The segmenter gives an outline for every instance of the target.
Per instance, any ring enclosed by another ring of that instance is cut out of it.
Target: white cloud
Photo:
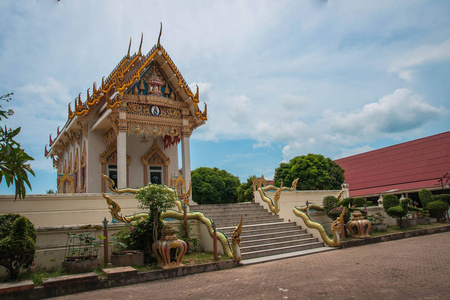
[[[399,53],[399,57],[393,61],[388,70],[388,72],[396,73],[402,79],[408,81],[412,80],[412,69],[419,66],[423,65],[429,62],[434,62],[439,61],[446,60],[450,59],[450,39],[438,44],[421,46],[413,50],[409,51],[405,53]]]
[[[424,102],[420,96],[413,94],[409,89],[398,89],[392,94],[387,95],[383,97],[377,102],[366,104],[362,109],[347,113],[342,112],[338,113],[332,113],[329,111],[325,113],[325,118],[330,124],[330,129],[337,134],[342,134],[351,136],[366,137],[383,134],[390,134],[412,130],[436,118],[443,116],[448,111],[443,107],[435,107]]]

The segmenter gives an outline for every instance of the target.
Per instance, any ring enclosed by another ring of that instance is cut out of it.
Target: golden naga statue
[[[109,207],[110,212],[113,219],[119,222],[129,223],[139,219],[148,217],[148,213],[143,212],[141,213],[137,213],[131,216],[123,216],[121,213],[121,206],[106,194],[102,193]],[[189,202],[190,189],[185,193],[178,194],[175,188],[167,188],[170,189],[175,193],[178,199],[175,203],[178,210],[167,210],[161,214],[161,218],[172,218],[180,220],[183,220],[184,214],[183,205],[187,206]],[[194,212],[185,213],[188,220],[197,220],[206,226],[211,237],[213,237],[214,230],[212,220],[206,216],[203,212],[196,211]],[[240,261],[240,250],[238,257],[237,252],[234,252],[225,234],[217,230],[216,234],[217,238],[221,244],[225,255],[226,255]],[[111,192],[120,194],[125,193],[129,193],[136,194],[139,189],[126,188],[122,189],[117,189],[113,180],[104,174],[102,176],[108,185],[108,188]],[[236,228],[240,227],[242,232],[242,218],[241,223]],[[232,240],[232,244],[237,243],[237,241]],[[238,230],[239,234],[236,236],[239,237],[240,233]],[[238,249],[238,246],[233,248]],[[239,239],[239,246],[240,244],[240,237]],[[236,231],[233,235],[235,235]]]
[[[323,240],[328,246],[333,247],[340,247],[340,232],[341,228],[344,224],[344,221],[343,221],[346,209],[344,208],[340,216],[333,222],[331,227],[332,231],[332,239],[328,234],[324,226],[320,223],[312,221],[306,212],[302,211],[298,206],[293,209],[293,213],[297,216],[302,218],[306,226],[310,228],[317,229],[319,232]]]
[[[260,195],[262,200],[268,204],[269,208],[273,213],[278,214],[280,210],[279,204],[279,200],[281,196],[281,192],[284,191],[294,191],[296,188],[299,178],[296,179],[292,184],[291,188],[283,187],[283,182],[281,182],[281,186],[278,188],[272,185],[266,186],[260,186],[261,182],[266,182],[261,180],[265,178],[262,177],[262,179],[254,179],[254,187],[256,182],[257,185],[258,183],[257,191],[258,191]],[[274,200],[265,195],[265,192],[271,190],[276,190],[275,197],[274,195]]]
[[[241,241],[240,235],[242,234],[243,224],[243,217],[241,214],[241,219],[239,224],[235,229],[232,235],[231,240],[231,244],[233,252],[233,256],[236,261],[239,262],[241,261],[241,253],[240,249],[241,245],[240,241]]]

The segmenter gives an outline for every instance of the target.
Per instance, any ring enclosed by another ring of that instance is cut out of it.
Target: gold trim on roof
[[[199,100],[199,90],[197,85],[195,96],[181,74],[164,48],[159,43],[151,49],[148,54],[144,56],[139,53],[130,57],[128,52],[106,79],[102,78],[102,86],[97,90],[94,81],[92,94],[90,94],[88,88],[85,103],[81,99],[81,92],[75,100],[75,110],[73,113],[69,104],[69,120],[75,115],[88,115],[92,107],[97,104],[104,98],[107,103],[107,107],[111,109],[116,107],[122,103],[121,97],[128,88],[133,84],[137,82],[158,53],[167,61],[170,68],[177,76],[178,80],[178,87],[184,89],[185,93],[193,100],[195,115],[198,119],[207,120],[207,109],[205,103],[205,110],[202,112],[198,106]],[[113,99],[110,97],[117,91],[120,96]]]

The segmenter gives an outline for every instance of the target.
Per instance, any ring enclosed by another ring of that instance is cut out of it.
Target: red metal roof
[[[345,170],[345,177],[346,181],[349,185],[351,196],[364,196],[380,194],[390,191],[395,192],[418,190],[425,188],[441,187],[441,182],[438,180],[450,171],[450,131],[439,134],[404,143],[344,158],[335,161]],[[444,179],[444,185],[446,180],[448,185],[448,178]]]

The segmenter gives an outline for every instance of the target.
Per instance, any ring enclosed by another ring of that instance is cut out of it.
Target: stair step
[[[289,234],[285,236],[281,236],[277,235],[273,237],[269,237],[265,238],[261,237],[257,237],[254,239],[250,240],[249,237],[242,239],[241,237],[241,247],[245,247],[264,244],[274,243],[278,243],[288,241],[292,241],[305,240],[312,237],[312,234]]]
[[[286,253],[282,254],[266,256],[257,258],[241,260],[240,264],[245,265],[249,265],[253,264],[260,263],[277,260],[289,258],[300,256],[308,255],[322,252],[327,251],[336,250],[336,248],[330,247],[321,247],[317,248],[314,248],[305,250]]]
[[[324,246],[323,242],[314,242],[310,243],[293,246],[282,247],[271,249],[263,250],[251,251],[253,252],[242,253],[242,258],[243,260],[247,259],[256,258],[264,256],[283,254],[285,253],[304,250],[309,249],[315,248],[322,247]]]
[[[317,238],[311,238],[313,237],[299,240],[290,240],[281,242],[273,243],[262,244],[258,245],[248,246],[244,247],[243,245],[241,248],[242,254],[256,251],[261,250],[265,250],[279,248],[290,247],[294,247],[298,245],[306,244],[310,244],[315,242],[319,242]]]
[[[280,237],[287,237],[295,235],[304,235],[308,237],[313,236],[310,234],[308,234],[306,230],[302,229],[295,229],[293,230],[285,231],[268,233],[251,235],[246,236],[246,235],[241,236],[241,240],[250,241]]]

